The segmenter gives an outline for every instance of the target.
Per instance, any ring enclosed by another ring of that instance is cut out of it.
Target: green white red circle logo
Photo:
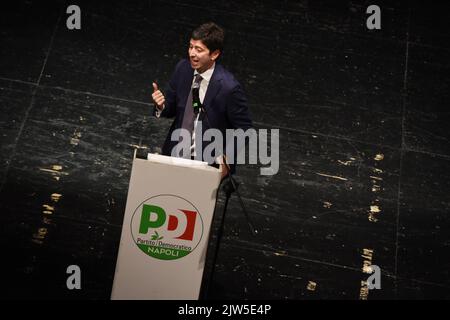
[[[186,256],[196,248],[202,238],[203,232],[203,222],[200,214],[196,207],[190,202],[183,198],[175,195],[165,194],[148,198],[137,207],[133,214],[131,221],[131,231],[133,239],[138,248],[146,254],[154,258],[162,260],[172,260],[179,259]]]

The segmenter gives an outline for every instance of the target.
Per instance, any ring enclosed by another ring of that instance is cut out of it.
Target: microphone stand
[[[226,197],[220,225],[217,235],[216,246],[215,250],[212,264],[212,268],[205,288],[203,288],[203,292],[201,295],[203,299],[206,299],[209,294],[209,292],[212,282],[219,250],[225,222],[225,214],[227,210],[229,200],[233,192],[236,192],[240,205],[245,215],[250,232],[254,236],[259,232],[254,228],[238,189],[239,184],[237,183],[232,175],[230,167],[226,160],[226,156],[223,156],[223,161],[228,170],[228,175],[221,181],[222,189],[224,190]],[[211,127],[208,115],[203,105],[197,101],[194,108],[194,113],[198,115],[199,109],[205,116],[209,127]],[[209,235],[211,239],[212,228]]]

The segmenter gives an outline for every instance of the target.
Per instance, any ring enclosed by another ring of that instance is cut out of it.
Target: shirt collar
[[[208,82],[209,82],[211,78],[215,68],[215,61],[212,66],[207,70],[200,74],[202,78],[202,79],[207,81]],[[194,76],[198,74],[197,70],[194,70]]]

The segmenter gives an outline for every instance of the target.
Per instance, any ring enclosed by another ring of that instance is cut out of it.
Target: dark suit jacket
[[[241,129],[246,130],[252,127],[252,122],[247,105],[247,101],[241,86],[230,72],[216,62],[215,68],[210,81],[203,103],[205,109],[208,115],[208,120],[201,114],[203,132],[209,128],[215,128],[220,130],[224,138],[223,144],[224,148],[227,144],[225,130],[228,129]],[[160,116],[169,118],[176,117],[169,131],[162,149],[162,154],[171,156],[172,148],[179,142],[175,141],[171,141],[171,133],[182,126],[183,117],[187,99],[190,92],[194,74],[194,70],[187,59],[183,59],[178,63],[170,80],[169,85],[165,93],[165,107]],[[210,142],[207,141],[203,143],[203,150]],[[234,165],[231,172],[235,171]]]

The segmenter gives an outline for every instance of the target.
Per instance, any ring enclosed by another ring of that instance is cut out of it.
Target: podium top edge
[[[148,153],[147,159],[139,158],[135,158],[135,160],[147,161],[149,162],[168,165],[172,165],[182,167],[186,167],[204,170],[218,172],[221,170],[214,167],[209,166],[207,162],[182,158],[173,157],[157,154]]]

